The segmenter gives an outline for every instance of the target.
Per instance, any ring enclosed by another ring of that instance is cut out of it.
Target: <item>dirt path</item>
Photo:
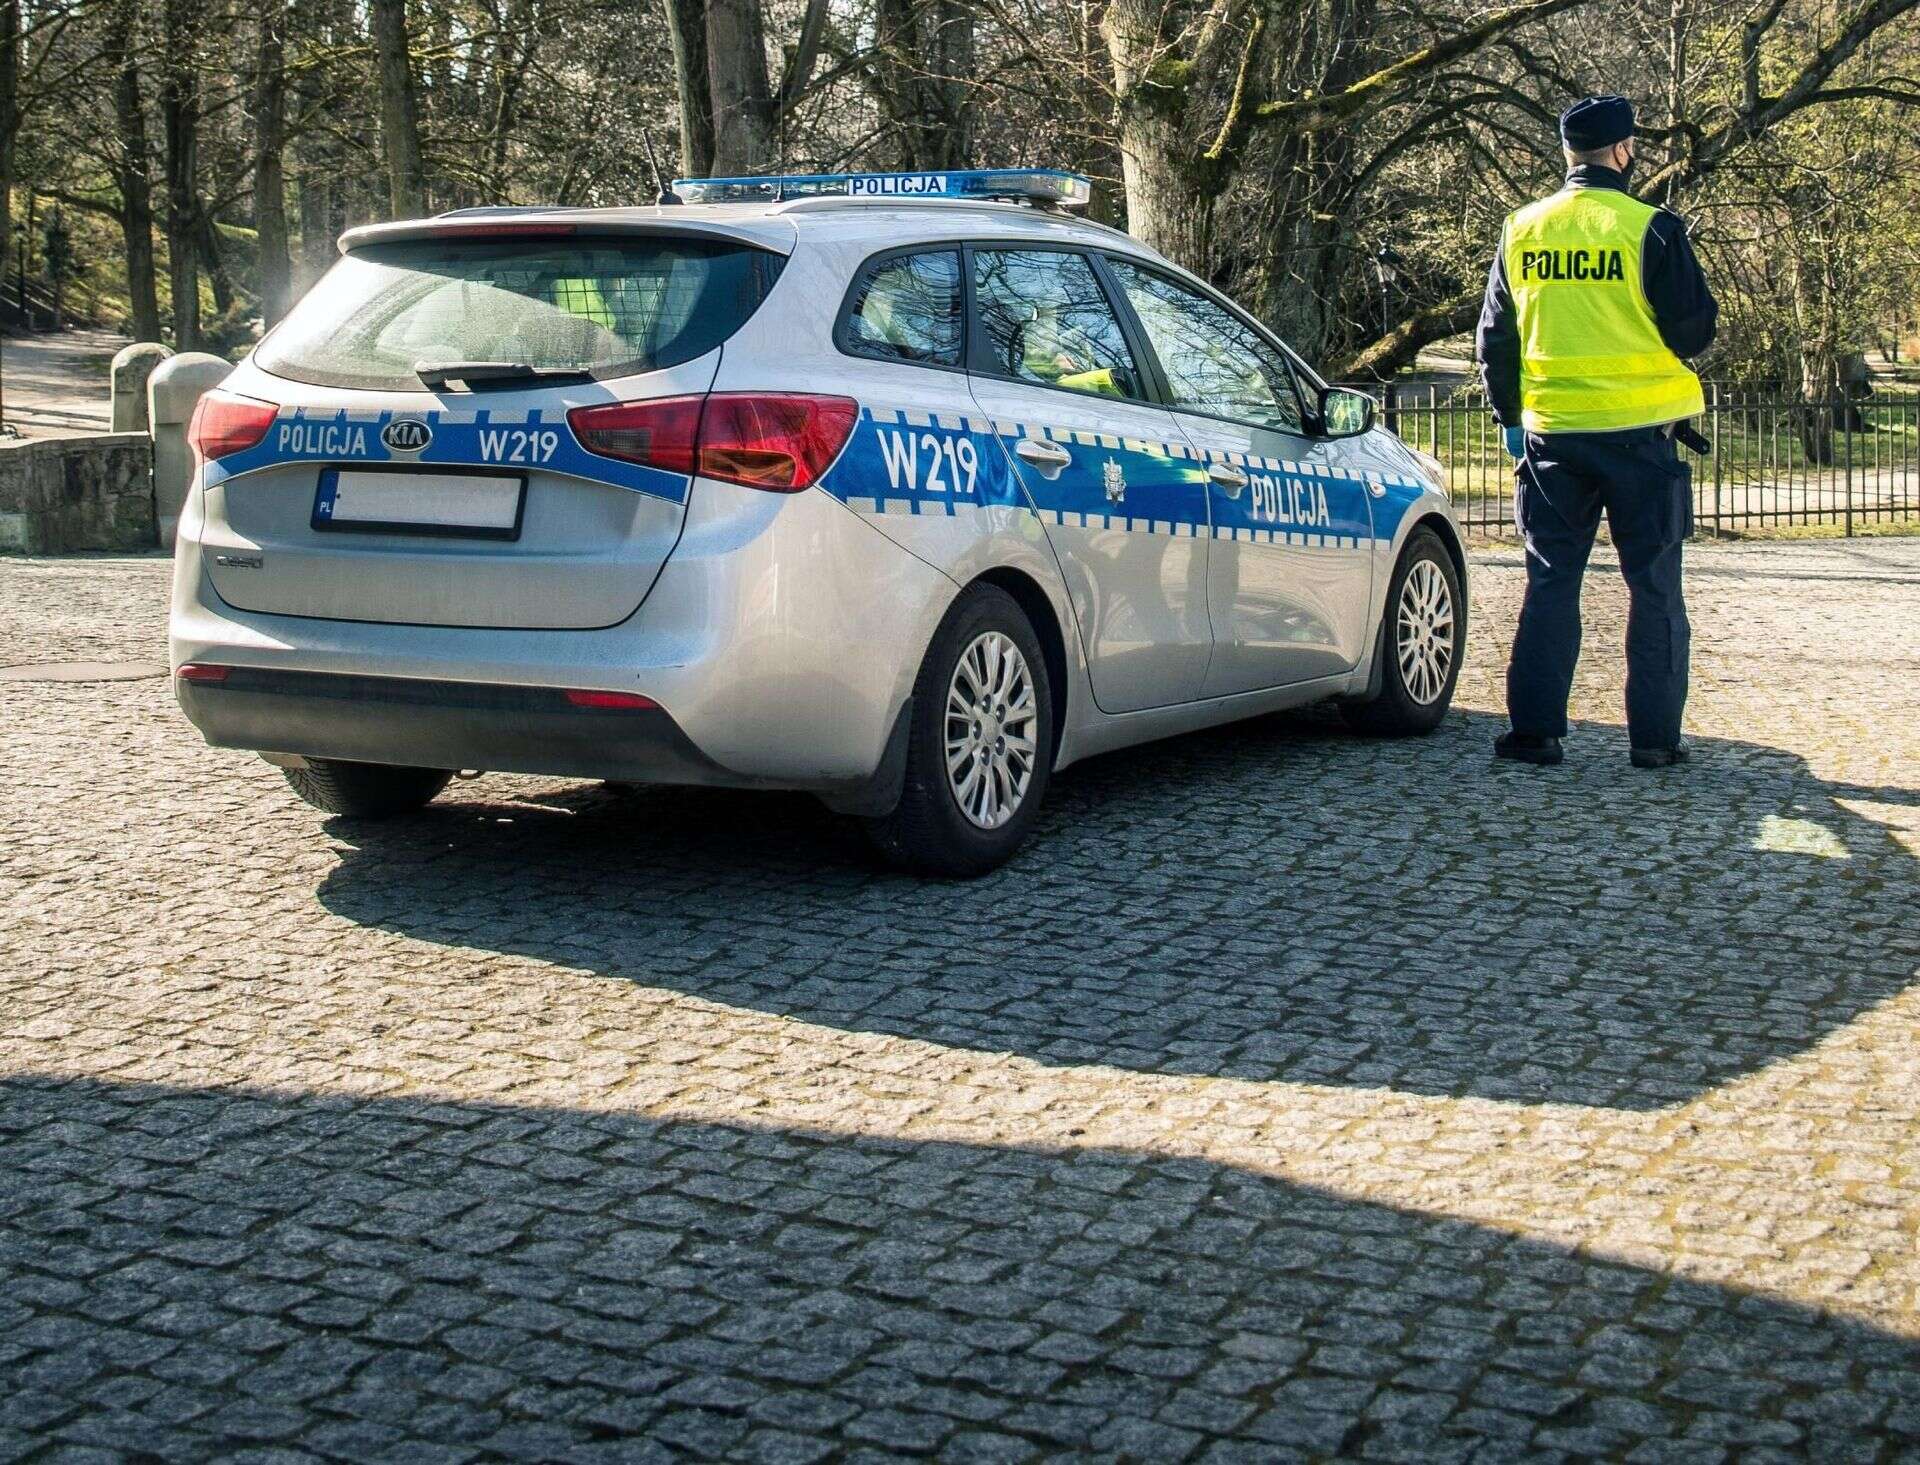
[[[39,438],[105,432],[110,426],[109,371],[113,355],[128,342],[126,337],[105,330],[85,329],[59,333],[6,337],[0,344],[0,385],[4,390],[4,422],[26,437]]]

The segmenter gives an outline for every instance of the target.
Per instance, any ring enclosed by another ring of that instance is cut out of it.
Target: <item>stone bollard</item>
[[[177,523],[192,485],[195,461],[187,440],[187,430],[198,399],[232,372],[232,364],[216,355],[189,352],[173,356],[154,369],[148,381],[149,413],[153,443],[154,493],[160,539],[163,548],[172,549]]]
[[[111,430],[115,432],[149,432],[148,381],[155,368],[174,354],[167,346],[152,342],[140,342],[124,347],[114,356],[111,367]]]

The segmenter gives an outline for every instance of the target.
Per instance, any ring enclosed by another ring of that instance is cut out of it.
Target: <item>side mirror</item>
[[[1366,433],[1374,426],[1377,407],[1375,400],[1365,393],[1343,387],[1323,387],[1319,393],[1318,414],[1322,436],[1333,439],[1353,437]]]

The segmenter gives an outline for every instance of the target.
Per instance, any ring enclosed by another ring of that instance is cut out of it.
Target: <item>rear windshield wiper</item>
[[[481,361],[421,362],[414,364],[414,372],[427,387],[438,390],[453,382],[461,383],[469,392],[480,387],[530,382],[572,382],[593,380],[591,369],[584,367],[544,367],[521,362]]]

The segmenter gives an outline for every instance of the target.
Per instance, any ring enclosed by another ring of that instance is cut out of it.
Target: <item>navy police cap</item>
[[[1567,109],[1559,119],[1560,135],[1567,149],[1577,152],[1593,151],[1627,140],[1634,133],[1634,116],[1632,105],[1624,96],[1609,95],[1583,98]]]

